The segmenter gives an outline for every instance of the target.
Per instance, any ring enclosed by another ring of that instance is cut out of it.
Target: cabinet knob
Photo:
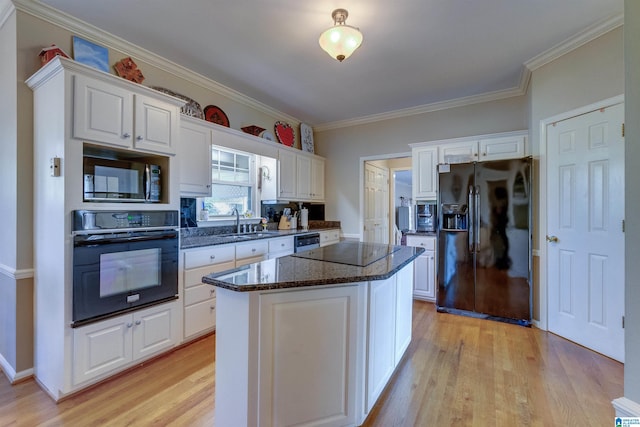
[[[134,325],[130,322],[129,322],[126,324],[127,328],[130,328]]]
[[[281,243],[281,247],[284,247],[286,245],[283,243]]]
[[[216,310],[215,309],[215,307],[214,306],[210,306],[210,311]]]
[[[136,140],[141,141],[143,140],[143,137],[139,135],[139,136],[136,137]]]
[[[485,152],[484,151],[483,156],[487,156],[487,153]]]
[[[210,258],[210,260],[214,260],[216,258],[215,255],[211,255]]]
[[[214,295],[215,293],[215,289],[211,289],[210,291],[210,295]]]
[[[128,133],[124,133],[122,136],[123,139],[126,139],[130,137],[131,135]]]
[[[141,320],[136,320],[135,323],[136,325],[140,325],[141,324]]]
[[[252,252],[256,252],[256,249],[254,248],[252,248]]]

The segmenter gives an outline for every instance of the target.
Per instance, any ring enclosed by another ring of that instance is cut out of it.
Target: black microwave
[[[85,156],[83,162],[83,173],[84,181],[83,185],[84,201],[93,202],[160,202],[161,198],[161,166],[141,162],[117,159],[107,159],[95,157]]]

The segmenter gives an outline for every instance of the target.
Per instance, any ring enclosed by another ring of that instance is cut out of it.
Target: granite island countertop
[[[388,279],[424,252],[424,248],[355,242],[341,242],[335,244],[279,258],[271,259],[229,270],[204,276],[201,282],[238,292],[258,291],[349,283]]]

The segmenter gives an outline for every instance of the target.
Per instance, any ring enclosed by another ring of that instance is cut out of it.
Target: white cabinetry
[[[324,201],[325,195],[324,187],[325,173],[325,160],[313,157],[311,160],[311,200],[316,201]]]
[[[331,230],[325,230],[319,232],[320,236],[320,245],[321,247],[340,242],[340,229],[333,229]]]
[[[33,197],[39,204],[33,215],[34,234],[39,236],[33,245],[34,270],[40,273],[34,277],[34,372],[38,381],[56,401],[130,365],[126,346],[120,342],[120,348],[111,348],[114,326],[100,322],[75,329],[71,328],[72,321],[73,248],[71,211],[83,209],[119,210],[179,210],[177,160],[175,156],[157,155],[149,153],[173,153],[179,124],[179,107],[183,101],[65,58],[57,57],[38,70],[26,83],[33,91]],[[125,207],[120,203],[99,203],[83,201],[83,155],[88,144],[110,148],[119,147],[136,158],[158,160],[162,169],[162,201],[154,204],[130,203]],[[170,340],[180,340],[182,320],[179,315],[167,313],[165,319],[171,318],[169,326],[163,327],[163,333],[178,331]],[[121,363],[114,358],[110,365],[99,369],[102,347],[105,352],[121,352],[124,358]],[[142,329],[147,336],[142,341],[132,338],[131,349],[134,359],[136,343],[144,343],[156,333],[154,329],[138,327],[134,322],[130,332]],[[61,176],[52,177],[50,173],[51,158],[62,158]],[[82,337],[82,333],[105,326],[104,344],[91,345],[100,341],[100,332]],[[76,367],[76,355],[90,358],[80,367]],[[83,339],[92,341],[83,351],[79,346]],[[149,352],[172,345],[165,341]],[[146,325],[156,321],[135,318]],[[118,316],[114,322],[131,323]],[[140,345],[143,355],[147,345]],[[142,310],[126,316],[137,316]]]
[[[207,126],[195,122],[195,120],[188,117],[183,117],[181,121],[180,135],[179,160],[179,170],[180,194],[185,196],[196,197],[205,197],[211,195],[211,148],[212,138],[211,129]]]
[[[446,164],[465,163],[477,161],[484,161],[499,160],[525,157],[527,154],[527,148],[526,143],[527,137],[527,133],[523,131],[514,132],[473,137],[433,142],[431,144],[438,143],[439,151],[439,164]]]
[[[177,105],[139,93],[134,92],[129,88],[118,87],[109,82],[82,75],[76,75],[74,85],[74,107],[73,136],[78,139],[82,139],[124,147],[167,154],[175,154],[175,148],[178,138],[179,109]]]
[[[421,147],[412,149],[412,168],[413,190],[413,200],[433,200],[437,198],[437,185],[438,175],[437,171],[438,155],[438,147]]]
[[[315,156],[302,154],[297,154],[289,150],[279,149],[278,177],[278,198],[284,200],[315,201],[324,201],[324,171],[325,163],[324,159]]]
[[[235,268],[235,245],[220,245],[188,250],[184,251],[184,269],[183,273],[184,293],[184,339],[191,339],[211,331],[215,326],[215,312],[216,308],[215,287],[202,283],[200,278],[211,273]]]
[[[294,237],[292,236],[278,238],[268,239],[268,255],[269,259],[276,258],[289,255],[294,253]]]
[[[514,135],[512,136],[499,137],[483,139],[479,140],[480,161],[500,160],[505,159],[521,158],[525,156],[526,150],[526,135]]]
[[[135,362],[145,359],[175,346],[179,342],[176,302],[153,307],[74,329],[73,334],[74,351],[73,364],[73,385],[79,385],[87,381],[99,378],[130,365]]]
[[[283,199],[295,199],[297,196],[296,176],[297,170],[296,154],[286,150],[279,150],[278,175],[278,198]]]
[[[435,301],[436,293],[436,242],[437,240],[435,236],[426,236],[408,235],[406,242],[407,246],[422,247],[426,249],[414,262],[414,298],[430,301]]]
[[[235,252],[236,262],[236,267],[261,261],[267,258],[269,249],[268,248],[268,240],[257,240],[248,242],[236,244]]]

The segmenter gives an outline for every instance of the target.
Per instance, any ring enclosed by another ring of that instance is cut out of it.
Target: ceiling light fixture
[[[355,50],[362,44],[363,36],[359,29],[345,24],[349,12],[345,9],[337,9],[332,12],[332,17],[334,21],[334,26],[328,29],[321,34],[319,39],[319,43],[322,49],[328,53],[332,57],[340,62],[352,55]]]

